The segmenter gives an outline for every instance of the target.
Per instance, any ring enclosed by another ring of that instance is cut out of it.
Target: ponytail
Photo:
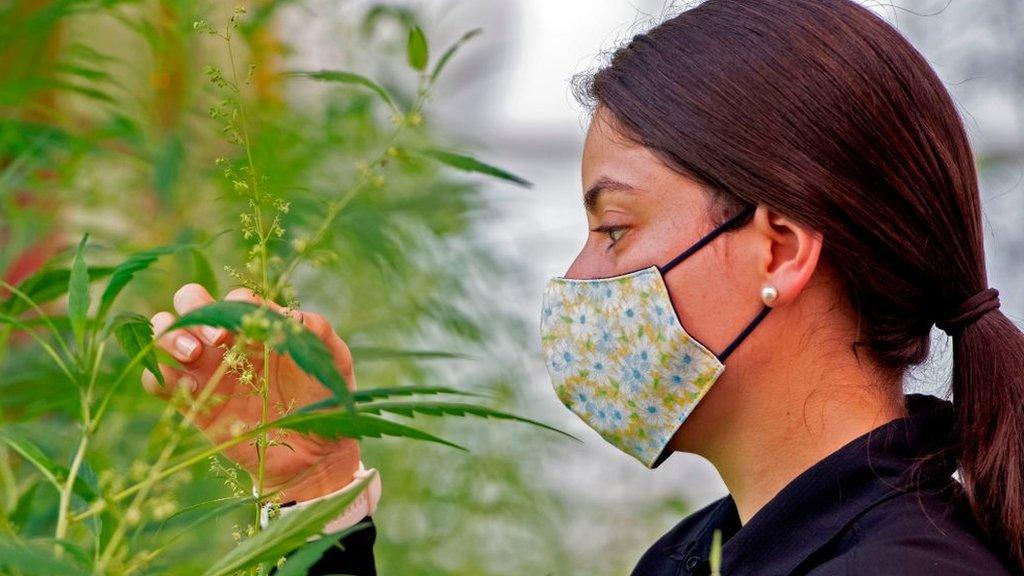
[[[999,311],[998,290],[989,288],[966,300],[950,320],[935,323],[953,337],[953,365],[952,384],[956,429],[960,450],[958,466],[964,502],[994,547],[1002,551],[1016,569],[1024,571],[1024,334],[1009,318]]]
[[[574,78],[574,93],[591,111],[603,106],[614,115],[623,135],[654,152],[665,164],[736,204],[762,204],[788,216],[826,238],[821,255],[858,319],[854,354],[863,349],[885,375],[900,375],[928,359],[933,323],[953,334],[953,393],[955,420],[953,435],[937,455],[957,461],[963,491],[959,500],[969,523],[979,524],[993,549],[1024,574],[1024,335],[998,308],[997,290],[986,288],[983,223],[976,162],[957,107],[944,84],[921,53],[880,16],[854,0],[710,0],[665,21],[616,50],[607,65]],[[893,377],[891,395],[896,399],[901,379]]]

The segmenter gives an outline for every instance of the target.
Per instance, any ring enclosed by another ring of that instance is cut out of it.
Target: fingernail
[[[175,347],[181,356],[180,360],[187,360],[191,359],[193,353],[196,349],[199,343],[194,337],[187,335],[179,335],[175,341]]]
[[[201,332],[206,339],[208,343],[212,344],[216,344],[223,334],[223,329],[209,326],[201,326]]]

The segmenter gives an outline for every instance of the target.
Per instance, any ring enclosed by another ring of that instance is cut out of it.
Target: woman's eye
[[[611,241],[607,248],[610,248],[618,242],[626,232],[628,228],[621,226],[613,226],[610,225],[606,226],[600,226],[592,230],[604,234]]]

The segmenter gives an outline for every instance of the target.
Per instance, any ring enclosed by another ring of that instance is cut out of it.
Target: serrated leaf
[[[378,414],[385,412],[398,414],[409,417],[414,417],[416,413],[438,416],[450,415],[455,416],[462,416],[471,415],[481,417],[515,421],[532,425],[561,434],[582,443],[580,439],[559,429],[531,419],[477,405],[449,402],[427,401],[381,401],[358,404],[359,413],[367,413]]]
[[[431,82],[435,81],[444,67],[459,48],[469,40],[483,32],[481,28],[477,28],[467,32],[457,41],[446,50],[435,66],[430,76]]]
[[[314,334],[303,326],[269,309],[263,309],[266,314],[278,317],[290,325],[295,326],[295,330],[285,328],[283,340],[274,344],[275,351],[288,354],[297,365],[308,374],[314,377],[328,388],[340,402],[345,403],[354,414],[355,406],[345,381],[335,366],[333,356],[324,343]],[[242,327],[244,317],[262,310],[260,306],[249,302],[235,301],[219,301],[200,307],[178,318],[167,330],[196,325],[204,325],[222,327],[232,331],[239,331]]]
[[[351,393],[353,400],[357,402],[363,402],[372,400],[376,398],[387,398],[393,396],[429,395],[447,394],[478,397],[485,398],[489,395],[465,391],[448,387],[426,386],[402,386],[400,387],[387,387],[371,389],[357,390]],[[300,407],[296,412],[302,413],[337,407],[339,402],[333,398],[329,398]]]
[[[423,31],[419,26],[415,25],[409,28],[407,44],[407,57],[409,65],[415,70],[422,71],[426,68],[429,58],[427,41]]]
[[[353,399],[358,402],[362,402],[378,398],[384,398],[392,396],[429,395],[447,394],[480,397],[490,397],[489,395],[441,386],[426,386],[414,385],[412,386],[386,387],[358,390],[353,393]]]
[[[318,535],[328,523],[345,509],[369,483],[377,472],[373,472],[362,479],[349,490],[309,507],[291,512],[272,521],[269,526],[230,551],[205,572],[203,576],[226,576],[240,570],[266,562],[275,562],[280,558],[305,545],[308,537]],[[336,534],[322,537],[336,539]]]
[[[288,72],[287,75],[292,76],[301,76],[320,81],[332,82],[357,85],[365,87],[370,89],[377,94],[394,110],[399,110],[387,90],[372,80],[359,74],[351,72],[335,70],[321,70],[319,71],[298,71]]]
[[[38,305],[51,301],[67,293],[71,271],[67,268],[42,268],[16,286],[24,294]],[[29,304],[18,295],[10,295],[0,308],[7,313],[15,316],[30,308]],[[87,267],[87,274],[91,282],[109,276],[113,271],[115,267]]]
[[[439,149],[429,148],[416,151],[419,155],[427,157],[459,170],[487,175],[518,184],[525,187],[532,187],[532,183],[524,179],[504,170],[480,161],[468,155]]]
[[[342,411],[326,411],[323,412],[300,413],[289,415],[267,424],[267,428],[282,428],[296,431],[305,434],[313,434],[334,439],[342,437],[355,438],[373,437],[380,438],[384,436],[403,437],[438,443],[466,451],[464,447],[428,433],[406,425],[368,414],[358,414],[354,416]]]
[[[68,315],[79,352],[84,354],[86,325],[89,305],[89,278],[84,255],[84,250],[90,234],[86,233],[82,238],[76,251],[69,278],[68,292],[69,296],[68,305]]]
[[[132,279],[135,273],[146,269],[161,257],[184,250],[189,250],[197,248],[194,244],[162,246],[132,254],[123,262],[116,267],[101,297],[97,318],[104,318],[119,294]]]
[[[143,355],[141,362],[156,378],[161,386],[165,385],[164,378],[158,366],[158,361],[154,347],[149,346],[154,340],[153,329],[149,319],[135,312],[121,312],[111,319],[106,332],[112,331],[122,349],[130,359],[135,357],[144,349],[149,347],[148,352]]]
[[[371,526],[369,522],[356,524],[337,536],[323,537],[307,544],[288,556],[284,566],[273,574],[277,576],[306,576],[309,570],[324,554],[329,548],[338,544],[339,540],[347,534],[358,529],[365,529]]]
[[[470,355],[452,352],[427,350],[412,350],[394,349],[378,347],[370,347],[350,346],[350,351],[355,358],[361,361],[384,360],[399,358],[422,359],[472,359]]]

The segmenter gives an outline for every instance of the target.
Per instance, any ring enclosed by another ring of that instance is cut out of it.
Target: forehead
[[[688,214],[708,201],[708,196],[698,183],[665,164],[664,160],[649,148],[630,139],[612,113],[600,106],[595,112],[588,128],[582,159],[582,188],[585,192],[604,180],[611,179],[625,184],[641,192],[631,196],[631,205],[658,205],[665,210],[679,210],[684,208]]]
[[[640,182],[655,176],[668,170],[651,150],[629,139],[614,116],[604,108],[600,106],[593,116],[589,125],[583,150],[582,163],[582,176],[585,189],[602,177],[610,177],[618,180]]]

